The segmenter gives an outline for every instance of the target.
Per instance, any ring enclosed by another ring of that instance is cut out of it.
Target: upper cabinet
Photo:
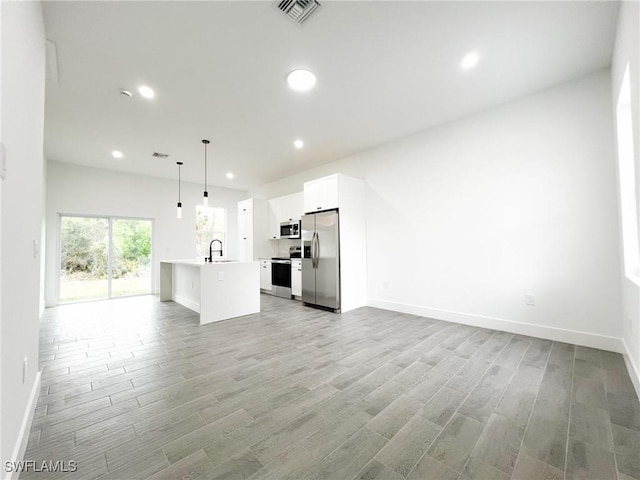
[[[275,239],[279,239],[280,233],[281,204],[278,200],[280,198],[269,199],[269,217],[268,238],[271,240]]]
[[[304,212],[309,213],[325,210],[334,209],[339,207],[338,181],[338,174],[332,175],[304,183]]]
[[[272,240],[280,238],[280,224],[284,222],[299,221],[303,213],[303,193],[300,192],[276,198],[269,200],[269,219],[268,238]]]
[[[283,201],[282,220],[283,222],[290,221],[296,221],[300,220],[304,212],[303,197],[303,192],[299,192],[282,197]]]

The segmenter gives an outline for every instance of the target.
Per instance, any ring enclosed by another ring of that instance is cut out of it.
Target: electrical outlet
[[[27,382],[26,381],[28,374],[28,357],[24,357],[23,361],[22,378],[22,382],[23,384]]]
[[[224,281],[224,272],[218,272],[218,281]]]
[[[33,258],[36,259],[38,258],[39,254],[39,243],[37,240],[33,240]]]
[[[533,294],[525,294],[525,304],[529,306],[534,306],[535,304],[535,298]]]
[[[388,290],[389,286],[388,282],[384,281],[386,282],[383,282],[383,288],[384,290]]]

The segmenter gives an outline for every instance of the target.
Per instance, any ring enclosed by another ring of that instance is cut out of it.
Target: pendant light
[[[177,218],[180,219],[182,218],[182,213],[181,192],[181,167],[183,164],[183,162],[176,162],[178,166],[179,173],[178,192],[177,214]]]
[[[207,146],[210,142],[209,140],[203,139],[202,142],[204,145],[204,165],[205,169],[204,186],[203,205],[205,208],[208,207],[208,202],[207,179]]]

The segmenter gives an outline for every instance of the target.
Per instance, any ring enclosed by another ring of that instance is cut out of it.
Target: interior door
[[[328,211],[315,214],[316,237],[317,236],[316,244],[317,256],[316,279],[316,305],[334,309],[340,309],[339,254],[339,220],[337,211]]]
[[[301,220],[302,234],[301,232],[302,246],[302,301],[307,303],[316,304],[316,274],[311,255],[312,251],[311,246],[315,230],[315,215],[303,215]]]

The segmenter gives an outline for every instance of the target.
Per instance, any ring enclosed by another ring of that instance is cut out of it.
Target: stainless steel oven
[[[272,267],[272,295],[290,299],[291,297],[291,262],[290,258],[276,257],[271,259]]]

